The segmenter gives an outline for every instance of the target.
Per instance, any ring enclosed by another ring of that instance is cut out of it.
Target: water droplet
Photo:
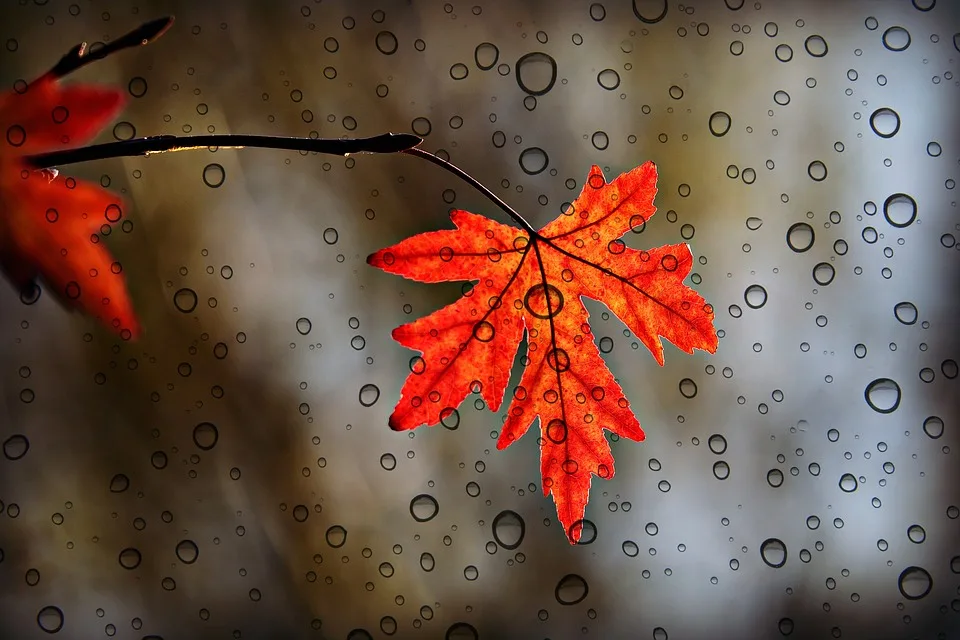
[[[202,179],[206,186],[213,188],[219,188],[225,182],[225,170],[223,166],[217,163],[212,163],[205,166],[202,173]]]
[[[411,501],[409,509],[412,517],[418,522],[427,522],[433,519],[439,513],[439,505],[436,499],[432,496],[428,494],[421,494],[414,497]]]
[[[492,529],[494,540],[503,548],[507,550],[513,550],[518,548],[522,542],[525,534],[525,523],[522,517],[516,512],[509,510],[503,510],[494,519],[492,525]]]
[[[729,131],[732,125],[732,120],[729,114],[723,111],[717,111],[710,115],[708,123],[709,129],[712,134],[717,137],[722,137]]]
[[[479,640],[480,636],[478,630],[470,624],[465,622],[456,622],[447,629],[444,640]]]
[[[916,307],[912,302],[904,301],[895,305],[894,312],[896,319],[904,325],[912,325],[916,323],[918,319],[918,311]]]
[[[195,291],[188,288],[182,288],[175,292],[173,300],[175,306],[181,313],[191,313],[196,309],[198,302],[198,297]]]
[[[564,303],[564,298],[561,291],[553,285],[540,283],[532,286],[527,292],[524,298],[524,306],[530,314],[539,319],[548,319],[556,316],[563,309]]]
[[[844,473],[839,480],[839,488],[846,493],[851,493],[857,490],[858,484],[857,479],[851,473]]]
[[[786,240],[789,247],[795,252],[800,253],[807,251],[813,246],[815,239],[815,234],[813,228],[808,224],[804,222],[800,222],[792,225],[788,230],[786,236]]]
[[[900,26],[892,26],[885,31],[882,35],[882,43],[887,50],[898,52],[907,49],[911,43],[911,37],[908,31],[904,28]]]
[[[918,600],[929,594],[932,589],[933,583],[932,577],[925,569],[915,566],[909,566],[900,573],[898,580],[898,589],[904,597],[909,600]]]
[[[782,472],[778,469],[774,468],[769,470],[766,477],[768,483],[771,487],[776,488],[782,486],[784,480],[784,476]]]
[[[336,244],[338,240],[338,231],[334,228],[326,228],[323,232],[323,238],[324,242],[330,245]]]
[[[475,53],[475,62],[478,68],[485,71],[493,68],[497,63],[499,59],[499,49],[493,44],[488,42],[484,42],[476,46]]]
[[[891,138],[898,133],[901,123],[898,113],[892,109],[887,107],[883,107],[874,111],[870,117],[870,125],[875,134],[883,138]]]
[[[722,454],[726,451],[727,445],[726,439],[721,434],[712,434],[708,440],[708,448],[714,453],[718,455]]]
[[[210,450],[216,446],[219,434],[216,426],[209,422],[202,422],[195,427],[193,433],[193,439],[196,446],[200,449],[206,451]]]
[[[308,335],[312,328],[312,323],[309,319],[305,317],[297,318],[296,325],[296,330],[302,335]]]
[[[749,217],[746,221],[746,226],[749,230],[754,231],[759,229],[763,225],[763,220],[757,217]]]
[[[395,469],[397,463],[396,458],[393,454],[389,453],[383,453],[380,458],[380,462],[381,466],[384,470],[391,471]]]
[[[544,52],[531,52],[519,58],[515,65],[515,72],[518,85],[525,93],[535,96],[542,96],[549,92],[555,84],[557,76],[557,64],[554,58]]]
[[[376,47],[383,55],[393,55],[398,49],[398,41],[396,36],[392,32],[384,30],[386,31],[381,31],[376,35],[375,42]]]
[[[636,557],[639,553],[639,547],[633,540],[627,540],[622,543],[622,549],[623,553],[629,557]]]
[[[642,22],[646,24],[654,24],[659,22],[666,16],[668,9],[668,4],[667,0],[632,0],[632,6],[635,16]]]
[[[558,583],[555,589],[555,596],[558,602],[562,605],[573,605],[583,601],[587,597],[589,590],[587,583],[582,577],[576,574],[566,574]]]
[[[782,90],[777,90],[774,94],[773,98],[775,103],[781,106],[787,106],[790,102],[790,97],[787,92]]]
[[[781,540],[774,538],[768,538],[760,544],[760,551],[761,557],[764,563],[773,568],[780,568],[784,566],[787,560],[787,550],[786,546]]]
[[[326,541],[329,546],[333,548],[340,548],[345,544],[347,537],[347,530],[343,527],[339,525],[333,525],[326,530],[325,537]]]
[[[519,157],[520,168],[528,175],[535,175],[544,171],[547,167],[549,163],[549,158],[545,151],[538,147],[531,147],[523,150]]]
[[[808,54],[818,58],[826,56],[828,52],[828,44],[822,36],[816,34],[807,37],[804,43],[804,47]]]
[[[5,457],[9,460],[13,461],[24,457],[30,448],[29,440],[23,434],[14,434],[5,440],[3,444],[3,452]]]
[[[419,562],[422,569],[426,572],[430,572],[434,570],[435,566],[435,559],[433,555],[427,552],[423,552],[420,557],[420,561]]]
[[[767,292],[764,287],[758,284],[748,286],[744,293],[744,299],[746,304],[753,309],[758,309],[764,306],[767,300]]]
[[[376,403],[380,395],[380,390],[376,385],[368,383],[362,386],[359,392],[359,401],[362,406],[369,407]]]
[[[614,70],[609,68],[601,71],[597,77],[598,84],[603,88],[610,91],[615,90],[620,84],[621,79],[618,73]]]
[[[923,527],[917,524],[909,525],[907,532],[907,536],[910,541],[915,544],[921,544],[925,541],[926,533]]]
[[[110,482],[109,489],[111,493],[121,493],[125,491],[129,488],[130,482],[129,478],[123,474],[115,474]]]
[[[142,556],[138,549],[130,547],[122,550],[119,555],[119,564],[124,568],[128,570],[132,570],[136,568],[141,564]]]
[[[191,564],[197,561],[199,553],[198,546],[192,540],[186,539],[179,542],[176,547],[175,552],[178,559],[185,564]]]
[[[680,393],[686,398],[690,399],[695,397],[697,394],[697,385],[691,378],[685,378],[680,381],[679,386]]]
[[[930,416],[924,420],[923,426],[923,430],[926,435],[932,439],[938,439],[944,434],[944,422],[939,416]]]
[[[901,398],[901,390],[898,384],[893,380],[886,378],[880,378],[874,380],[867,385],[864,393],[866,401],[871,408],[880,413],[886,414],[894,412],[899,406]]]
[[[889,224],[898,228],[903,228],[908,226],[916,220],[917,214],[917,202],[910,196],[903,193],[897,193],[888,197],[885,201],[883,207],[884,215]]]
[[[811,179],[819,182],[825,180],[828,174],[827,168],[823,162],[819,160],[814,160],[808,166],[808,174]]]
[[[64,627],[64,615],[61,609],[55,606],[50,605],[42,608],[38,613],[37,618],[37,622],[40,629],[50,634],[58,633]]]
[[[827,286],[832,282],[835,276],[835,269],[830,263],[822,262],[814,266],[812,275],[816,283],[822,286]]]
[[[596,131],[591,138],[591,142],[596,149],[601,151],[607,149],[609,145],[609,138],[607,134],[603,131]]]
[[[730,473],[730,468],[728,463],[722,460],[721,460],[714,463],[713,468],[713,474],[716,479],[721,480],[725,480],[729,477]]]

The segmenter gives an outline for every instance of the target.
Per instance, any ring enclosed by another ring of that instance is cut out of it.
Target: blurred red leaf
[[[596,346],[581,295],[603,302],[617,315],[663,366],[662,336],[687,353],[697,348],[714,353],[718,345],[711,306],[683,282],[692,267],[692,255],[686,243],[642,251],[629,248],[619,239],[629,230],[640,232],[655,212],[656,166],[650,161],[607,183],[600,168],[594,165],[578,198],[568,210],[534,234],[459,209],[450,213],[456,229],[422,233],[368,256],[369,265],[421,282],[472,281],[477,284],[455,303],[394,330],[392,336],[404,346],[423,353],[411,361],[411,370],[388,424],[397,431],[448,421],[469,392],[478,392],[494,412],[500,407],[524,330],[529,344],[519,385],[514,389],[496,447],[503,449],[522,436],[536,417],[540,419],[542,484],[545,496],[552,493],[560,520],[571,543],[579,541],[592,476],[614,477],[614,461],[603,429],[640,442],[645,434]]]
[[[80,146],[95,137],[120,111],[125,101],[124,93],[118,88],[81,84],[63,85],[51,74],[46,74],[22,90],[0,95],[0,267],[8,279],[21,290],[32,285],[36,277],[41,277],[62,302],[95,317],[125,338],[136,337],[139,328],[126,287],[120,263],[115,261],[100,240],[99,232],[103,226],[118,222],[122,216],[123,200],[97,185],[72,178],[56,178],[56,171],[36,171],[24,161],[25,156],[61,148]]]

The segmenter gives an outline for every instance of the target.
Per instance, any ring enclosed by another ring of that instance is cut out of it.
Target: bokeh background
[[[533,433],[503,452],[494,448],[501,416],[467,398],[458,428],[395,433],[386,426],[413,354],[391,340],[390,329],[456,300],[461,284],[416,284],[366,266],[367,254],[416,233],[448,227],[451,206],[509,221],[468,185],[414,157],[361,155],[347,159],[269,150],[209,150],[92,162],[63,169],[125,194],[128,224],[105,239],[124,266],[146,333],[138,343],[124,343],[45,296],[26,306],[10,286],[0,286],[0,636],[86,638],[670,638],[960,638],[960,493],[958,380],[958,79],[960,4],[946,0],[493,2],[235,1],[8,0],[0,8],[0,81],[5,88],[43,72],[77,41],[107,41],[152,18],[174,13],[177,24],[160,41],[85,68],[74,79],[127,85],[131,104],[100,141],[155,134],[242,133],[333,137],[415,130],[540,227],[577,196],[592,163],[610,178],[650,159],[659,165],[658,214],[627,242],[638,249],[687,240],[698,260],[689,282],[717,308],[719,352],[689,356],[668,345],[663,369],[600,303],[588,302],[596,335],[648,435],[645,443],[613,442],[617,477],[594,483],[586,516],[597,528],[593,543],[570,547],[540,486],[537,443]],[[438,514],[423,524],[411,517],[411,501],[423,493],[437,500]],[[533,176],[521,168],[520,154],[533,147],[546,153],[546,168]],[[495,542],[494,521],[502,541],[526,532],[515,550]]]

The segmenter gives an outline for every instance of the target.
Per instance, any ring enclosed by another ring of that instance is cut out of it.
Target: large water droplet
[[[544,150],[538,147],[530,147],[522,151],[519,157],[520,168],[529,175],[535,175],[544,171],[549,164],[549,160],[548,156]]]
[[[475,63],[480,70],[490,70],[497,64],[499,57],[499,49],[493,44],[488,42],[484,42],[476,46],[475,53]]]
[[[708,446],[712,452],[718,455],[722,454],[726,451],[727,445],[726,439],[721,434],[712,434],[708,440]]]
[[[731,128],[732,122],[730,115],[723,111],[718,111],[711,114],[708,123],[710,131],[714,136],[721,137],[725,135]]]
[[[839,480],[839,488],[846,493],[850,493],[855,492],[858,486],[857,479],[851,473],[844,473]]]
[[[193,433],[193,439],[196,446],[200,449],[205,451],[210,450],[217,444],[219,434],[216,426],[209,422],[202,422],[195,427]]]
[[[816,34],[807,37],[804,43],[804,47],[808,54],[814,57],[823,57],[827,55],[828,51],[828,44],[822,36]]]
[[[209,187],[214,188],[219,188],[225,182],[225,170],[223,166],[217,163],[212,163],[205,166],[202,173],[203,182]]]
[[[892,26],[885,31],[882,36],[882,43],[887,50],[898,52],[907,49],[911,43],[911,37],[908,31],[904,28],[900,26]]]
[[[633,0],[632,5],[635,16],[642,22],[646,24],[654,24],[661,21],[666,15],[668,10],[668,4],[667,0]]]
[[[181,288],[174,294],[173,301],[176,308],[183,313],[190,313],[196,309],[198,302],[198,296],[194,290],[187,288]]]
[[[175,551],[177,558],[182,562],[186,564],[191,564],[197,561],[199,553],[198,547],[194,541],[187,539],[180,541],[177,545]]]
[[[901,122],[898,113],[892,109],[887,107],[883,107],[874,111],[870,117],[870,126],[877,135],[883,138],[890,138],[897,134],[899,130]]]
[[[753,309],[758,309],[764,306],[767,300],[767,292],[764,287],[758,284],[748,286],[744,293],[744,299],[746,304]]]
[[[333,548],[337,548],[341,547],[345,544],[347,537],[347,531],[343,526],[337,525],[333,525],[326,530],[325,537],[326,541],[329,546]]]
[[[832,282],[835,276],[835,269],[830,263],[824,262],[816,264],[813,269],[812,276],[816,283],[822,286],[827,286]]]
[[[573,605],[583,601],[587,597],[589,590],[587,583],[582,577],[576,574],[566,574],[558,583],[555,589],[555,596],[558,602],[562,605]]]
[[[800,253],[807,251],[813,246],[815,239],[815,233],[812,227],[803,221],[792,225],[788,230],[786,236],[786,240],[789,247],[794,251]]]
[[[525,523],[522,517],[514,511],[508,510],[503,510],[494,519],[492,525],[493,536],[495,541],[502,547],[507,550],[513,550],[518,548],[522,542],[525,534]]]
[[[918,319],[918,311],[915,305],[908,301],[904,301],[895,305],[894,310],[894,315],[898,321],[905,325],[912,325],[916,323]]]
[[[944,434],[944,422],[939,416],[931,416],[926,418],[923,424],[923,430],[926,435],[932,439],[938,439]]]
[[[612,69],[605,69],[598,73],[597,80],[599,85],[603,88],[610,91],[615,90],[620,84],[621,79],[618,73]]]
[[[897,193],[888,197],[885,201],[883,207],[884,215],[889,224],[898,228],[903,228],[908,226],[914,222],[917,216],[917,202],[910,196],[903,193]]]
[[[17,460],[25,456],[30,447],[29,441],[23,434],[14,434],[5,440],[3,444],[3,452],[5,457],[9,460]]]
[[[898,384],[890,378],[880,378],[874,380],[867,385],[864,394],[866,401],[871,408],[880,413],[891,413],[897,409],[900,403],[901,397],[901,390]]]
[[[773,568],[780,568],[784,566],[787,560],[787,550],[786,546],[781,540],[774,538],[768,538],[760,544],[760,551],[761,557],[764,563]]]
[[[902,571],[898,579],[898,588],[903,596],[909,600],[917,600],[922,598],[929,594],[932,589],[933,583],[932,577],[925,569],[915,566],[909,566]]]
[[[64,627],[64,614],[60,608],[51,605],[43,607],[38,613],[37,618],[37,622],[40,629],[50,634],[58,633]]]
[[[557,72],[557,62],[549,55],[542,52],[531,52],[519,58],[515,65],[515,71],[518,84],[523,91],[534,96],[541,96],[550,91],[556,82]]]
[[[367,383],[362,386],[359,392],[359,401],[362,406],[369,407],[376,403],[380,395],[380,390],[376,385]]]
[[[409,509],[412,517],[418,522],[427,522],[433,519],[438,513],[439,509],[439,505],[436,499],[432,496],[428,494],[420,494],[412,498]]]

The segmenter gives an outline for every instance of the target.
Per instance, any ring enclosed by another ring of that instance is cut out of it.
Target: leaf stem
[[[539,238],[538,234],[531,224],[527,221],[514,209],[496,195],[480,182],[454,164],[444,160],[433,154],[416,147],[411,147],[400,152],[422,158],[434,164],[455,175],[472,186],[495,204],[515,221],[530,235],[532,240]]]
[[[220,134],[188,136],[161,135],[55,151],[25,157],[26,161],[38,169],[82,162],[109,158],[141,156],[170,152],[216,148],[243,148],[248,147],[292,150],[342,156],[361,153],[395,153],[410,149],[421,143],[422,139],[412,134],[387,133],[371,137],[354,139],[285,137],[238,134]]]

